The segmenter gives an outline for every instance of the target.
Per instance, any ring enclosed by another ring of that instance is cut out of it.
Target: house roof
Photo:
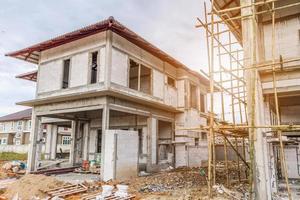
[[[28,80],[35,82],[37,81],[37,70],[32,71],[21,74],[17,75],[16,78],[18,78]]]
[[[30,109],[32,108],[28,109],[14,113],[0,117],[0,122],[11,121],[21,120],[26,119],[31,119],[32,109]]]
[[[234,10],[228,11],[223,14],[219,14],[219,17],[223,20],[224,20],[230,30],[234,35],[239,43],[242,45],[242,29],[241,20],[239,19],[234,19],[230,20],[230,18],[232,18],[239,17],[241,14],[240,9],[233,9],[239,7],[240,5],[240,0],[217,0],[215,1],[214,2],[214,7],[218,10],[228,9],[232,9]]]
[[[62,35],[40,43],[31,46],[20,50],[8,53],[5,55],[30,62],[37,65],[40,57],[40,53],[45,50],[53,48],[67,43],[93,35],[97,33],[109,30],[121,36],[143,49],[149,52],[162,60],[167,62],[172,65],[178,68],[182,68],[186,70],[190,73],[198,77],[202,82],[204,84],[208,85],[209,83],[208,79],[204,76],[197,72],[190,69],[186,66],[166,53],[150,43],[134,32],[130,30],[112,17],[110,17],[107,19],[99,22],[85,27]]]

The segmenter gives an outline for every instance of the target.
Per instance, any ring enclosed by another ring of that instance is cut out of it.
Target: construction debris
[[[68,184],[61,187],[58,187],[53,189],[47,190],[40,190],[45,193],[51,197],[64,197],[69,196],[80,193],[85,192],[88,190],[88,189],[89,188],[82,184],[73,185],[75,184]]]
[[[58,168],[43,170],[31,172],[33,174],[42,174],[47,175],[62,174],[72,172],[78,167],[68,167],[66,168]]]
[[[2,172],[6,173],[8,177],[9,176],[15,176],[19,174],[25,174],[26,170],[25,172],[26,164],[24,162],[18,161],[9,161],[11,162],[7,162],[3,164],[1,168]]]
[[[132,195],[129,195],[127,192],[128,186],[126,185],[117,185],[117,189],[119,189],[115,192],[113,191],[114,189],[114,187],[110,185],[103,185],[102,187],[102,191],[101,193],[97,193],[85,195],[80,199],[85,200],[124,200],[129,200],[134,198],[136,196]]]

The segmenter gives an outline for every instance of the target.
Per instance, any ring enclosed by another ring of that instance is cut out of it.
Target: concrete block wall
[[[70,72],[70,78],[69,87],[72,88],[81,86],[85,86],[89,84],[89,76],[90,70],[89,68],[90,52],[99,51],[98,81],[99,82],[104,82],[105,49],[105,42],[106,36],[105,32],[102,32],[70,43],[53,48],[48,50],[42,51],[41,56],[38,72],[37,92],[38,96],[43,93],[54,91],[61,90],[62,86],[63,64],[63,59],[71,59]]]
[[[117,130],[107,130],[105,133],[105,154],[103,158],[104,160],[104,164],[103,168],[104,172],[103,179],[105,181],[112,179],[124,180],[125,179],[136,177],[138,173],[138,136],[137,132],[133,131]],[[128,148],[128,144],[130,144],[130,148]]]
[[[275,27],[276,31],[275,56],[277,60],[281,54],[284,58],[288,58],[299,57],[300,51],[300,44],[299,39],[300,41],[299,35],[300,23],[299,16],[294,16],[278,22],[276,22]],[[272,58],[271,43],[272,45],[271,39],[272,41],[272,24],[270,23],[268,23],[263,26],[264,35],[265,60],[271,60]],[[297,63],[300,64],[300,62]]]

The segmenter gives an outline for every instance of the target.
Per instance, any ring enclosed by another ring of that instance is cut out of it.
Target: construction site
[[[0,158],[0,199],[26,200],[31,199],[109,200],[142,199],[184,199],[291,200],[300,199],[300,29],[300,0],[203,0],[202,17],[192,19],[207,51],[208,72],[202,69],[193,70],[132,31],[113,17],[34,45],[6,54],[7,56],[37,65],[36,70],[16,75],[17,78],[36,82],[35,99],[15,103],[32,109],[0,117],[0,152],[27,152],[26,160],[8,161]],[[14,123],[17,130],[13,131]]]

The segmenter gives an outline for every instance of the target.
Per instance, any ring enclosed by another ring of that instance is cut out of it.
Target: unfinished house
[[[214,152],[216,141],[223,145],[225,150],[225,169],[228,173],[226,149],[228,144],[235,150],[240,175],[240,164],[244,165],[247,170],[245,178],[248,178],[250,199],[272,199],[279,191],[284,191],[289,199],[298,199],[296,180],[291,187],[291,179],[300,179],[299,157],[300,79],[300,0],[268,0],[264,1],[242,0],[214,0],[210,9],[205,6],[205,19],[198,19],[197,27],[203,27],[206,32],[208,46],[210,70],[210,92],[214,93],[214,86],[216,85],[221,88],[220,100],[217,95],[211,95],[210,124],[203,130],[209,130],[209,170],[208,174],[209,192],[212,184],[215,184],[215,157]],[[221,102],[221,111],[216,118],[213,102]],[[246,143],[246,148],[242,151],[237,150]],[[227,175],[227,184],[230,184],[230,177]],[[224,102],[229,99],[229,107]],[[224,114],[230,110],[231,116]],[[223,96],[228,95],[228,99]]]
[[[31,126],[32,109],[27,109],[22,111],[21,111],[0,117],[0,152],[28,153],[29,141],[30,136]],[[54,159],[58,156],[55,154],[59,153],[62,158],[68,156],[70,148],[70,136],[71,130],[68,126],[68,122],[62,122],[62,120],[49,120],[46,117],[42,123],[43,135],[40,142],[42,143],[42,152],[46,159]],[[52,136],[52,132],[57,133],[55,138]],[[53,131],[54,127],[56,127],[58,131]],[[52,144],[56,144],[56,146],[51,148]],[[65,124],[65,126],[61,125]],[[70,121],[69,124],[70,127]]]
[[[206,95],[209,83],[207,78],[191,70],[181,63],[148,42],[118,22],[113,17],[108,19],[18,51],[6,54],[12,57],[33,63],[38,65],[36,93],[36,99],[17,103],[26,106],[31,106],[33,110],[28,165],[28,171],[36,171],[40,156],[40,148],[39,141],[42,136],[40,125],[44,119],[61,119],[70,121],[71,135],[70,141],[71,145],[69,160],[71,166],[79,164],[86,160],[101,160],[101,176],[103,180],[116,179],[122,179],[136,176],[141,171],[156,171],[171,166],[192,166],[199,165],[202,160],[207,160],[207,153],[206,132],[179,130],[175,130],[175,126],[180,127],[206,125]],[[26,79],[34,78],[33,73],[27,73],[20,76]]]

